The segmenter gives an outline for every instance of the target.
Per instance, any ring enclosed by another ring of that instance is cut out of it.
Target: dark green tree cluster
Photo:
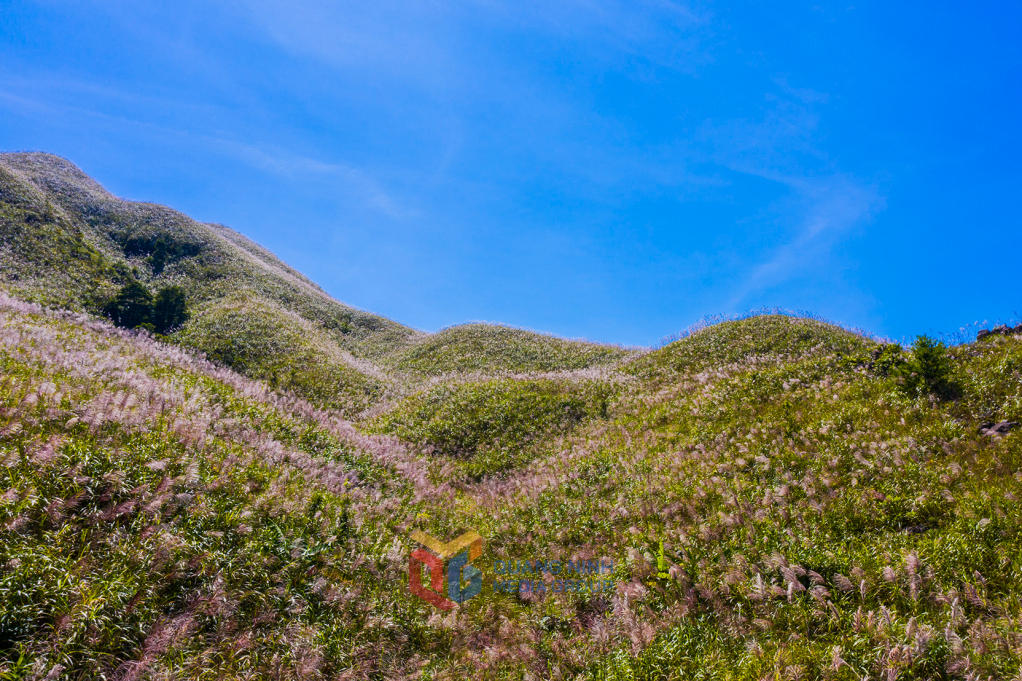
[[[902,389],[912,396],[933,395],[942,399],[954,398],[959,390],[952,379],[952,368],[946,346],[941,342],[924,335],[916,338],[910,353],[906,359],[900,346],[896,344],[888,344],[880,346],[874,352],[870,368],[876,375],[896,377]]]
[[[118,326],[128,328],[144,328],[152,332],[163,334],[183,324],[189,317],[185,292],[180,286],[172,286],[161,289],[155,297],[151,293],[144,285],[137,281],[132,281],[122,287],[117,296],[104,307],[103,312]]]
[[[158,275],[162,273],[168,260],[168,250],[166,242],[162,237],[156,241],[153,252],[150,257],[150,261],[154,274]]]
[[[954,398],[958,390],[951,377],[952,369],[946,346],[941,342],[924,335],[917,338],[913,345],[911,358],[903,368],[904,386],[909,392],[917,395],[924,394],[931,394],[943,399]]]
[[[145,260],[151,267],[154,275],[162,274],[166,266],[188,257],[195,256],[202,252],[203,248],[202,244],[193,242],[179,236],[165,234],[161,235],[147,235],[133,234],[126,237],[122,243],[125,255],[130,256],[146,256]]]

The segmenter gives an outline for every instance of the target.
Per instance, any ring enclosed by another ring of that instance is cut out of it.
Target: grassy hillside
[[[429,336],[342,306],[227,228],[195,224],[165,208],[120,202],[54,157],[20,155],[0,162],[3,286],[20,297],[0,295],[0,679],[353,679],[794,680],[1022,679],[1022,430],[1022,334],[996,334],[950,349],[922,341],[910,349],[882,344],[817,320],[767,315],[710,326],[653,352],[629,351],[488,325],[465,325]],[[483,536],[481,594],[445,612],[410,594],[407,576],[414,529],[447,541],[470,529]],[[192,319],[165,339],[113,327],[87,311],[128,277],[149,284],[172,280],[189,289]],[[553,592],[567,563],[613,562],[607,590]],[[159,269],[141,245],[153,229],[179,240]],[[541,581],[545,593],[495,591],[507,579]],[[22,297],[75,311],[46,310]]]
[[[588,421],[608,418],[608,406],[619,391],[613,384],[603,381],[521,377],[439,385],[416,393],[364,425],[367,431],[395,434],[405,441],[426,448],[429,455],[448,459],[454,468],[474,480],[526,465],[560,436],[567,435]]]
[[[388,363],[403,371],[416,375],[437,376],[450,373],[477,372],[492,374],[585,369],[610,364],[628,356],[631,352],[617,347],[569,340],[510,327],[476,323],[448,328],[432,335],[421,337],[388,358]]]
[[[428,336],[378,316],[349,307],[329,297],[319,287],[240,234],[221,225],[199,223],[165,206],[117,199],[65,159],[42,153],[0,153],[0,285],[20,298],[58,308],[102,314],[123,286],[137,281],[154,294],[165,287],[180,286],[185,292],[192,319],[170,335],[170,340],[198,350],[246,375],[270,381],[318,404],[353,415],[385,397],[404,394],[408,378],[426,378],[447,373],[570,370],[610,363],[629,353],[618,348],[571,341],[500,326],[472,324]]]
[[[246,375],[266,381],[272,388],[292,391],[347,415],[359,413],[383,393],[387,380],[369,362],[358,360],[332,342],[328,332],[320,326],[272,301],[249,292],[239,292],[199,306],[194,316],[176,335],[175,341],[191,347],[202,348],[210,359],[225,364]]]
[[[271,307],[290,317],[276,324],[292,324],[294,334],[314,326],[314,333],[306,334],[305,351],[295,358],[281,352],[273,361],[282,372],[301,374],[288,387],[325,405],[339,405],[333,395],[379,394],[379,379],[334,358],[340,355],[376,356],[401,345],[418,334],[387,319],[351,308],[330,298],[312,282],[236,232],[223,226],[202,224],[166,207],[116,199],[66,160],[44,154],[0,154],[0,281],[9,291],[25,299],[56,307],[99,313],[125,283],[139,281],[153,292],[175,284],[185,289],[193,315],[188,327],[173,335],[173,339],[210,354],[251,375],[267,379],[272,372],[265,361],[233,360],[243,354],[224,352],[223,342],[243,344],[265,332],[263,315],[233,315],[230,338],[210,337],[209,330],[237,310],[239,298],[254,301],[264,311]],[[326,363],[304,361],[313,356],[332,359]],[[359,401],[346,401],[349,410]]]
[[[899,376],[877,374],[872,343],[815,322],[767,316],[710,328],[638,360],[672,373],[586,386],[584,379],[510,378],[442,384],[413,395],[379,417],[381,427],[429,450],[359,433],[338,417],[163,344],[80,317],[2,299],[0,344],[0,640],[5,678],[329,678],[836,679],[1015,678],[1022,656],[1020,643],[1022,447],[1016,430],[1000,437],[979,431],[990,420],[1022,420],[1022,338],[1000,336],[955,349],[949,363],[957,400],[907,394]],[[469,527],[484,535],[484,593],[445,615],[406,592],[410,528],[448,538]],[[612,559],[615,588],[606,594],[495,594],[496,560]],[[530,453],[500,474],[474,482],[448,461],[488,450]],[[697,348],[714,348],[722,336],[745,349],[718,362]]]
[[[648,380],[669,380],[685,373],[697,373],[708,368],[742,362],[793,360],[805,353],[829,352],[840,356],[860,354],[874,344],[867,339],[833,325],[815,320],[774,314],[756,316],[756,325],[760,332],[755,335],[748,334],[745,321],[726,321],[709,327],[648,354],[631,363],[625,371]]]
[[[429,497],[396,472],[403,462],[392,446],[360,436],[339,420],[171,347],[75,316],[52,314],[0,297],[0,434],[0,603],[1,678],[201,678],[210,672],[308,678],[354,666],[391,673],[412,665],[410,650],[397,644],[395,630],[430,639],[420,605],[391,585],[400,573],[400,562],[390,552],[404,513]]]

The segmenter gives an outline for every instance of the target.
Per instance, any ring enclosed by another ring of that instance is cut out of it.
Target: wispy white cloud
[[[690,137],[656,147],[633,145],[629,122],[602,115],[587,103],[555,88],[557,82],[537,77],[503,61],[489,40],[479,41],[473,33],[493,30],[495,35],[549,35],[553,41],[568,41],[604,67],[634,59],[682,72],[694,72],[714,60],[708,46],[715,30],[712,14],[693,5],[665,0],[571,0],[555,3],[526,0],[470,0],[448,3],[383,2],[359,6],[320,2],[305,3],[297,10],[282,0],[257,0],[240,6],[253,23],[285,49],[320,61],[347,79],[395,82],[429,90],[440,111],[420,101],[423,128],[462,141],[466,130],[473,143],[498,145],[512,151],[518,147],[535,162],[550,162],[574,180],[573,192],[598,194],[605,203],[620,200],[627,187],[674,186],[681,195],[694,199],[709,185],[721,182],[714,175],[696,174],[690,169],[697,163],[766,179],[781,186],[788,197],[765,207],[759,219],[781,223],[787,237],[780,245],[757,250],[730,293],[731,305],[808,273],[836,270],[833,253],[844,238],[884,206],[880,189],[843,171],[827,154],[817,135],[821,111],[829,102],[829,94],[796,84],[786,73],[763,78],[772,88],[765,94],[759,116],[710,121]],[[502,124],[493,129],[463,120],[469,110],[488,109]],[[439,151],[446,169],[454,152],[449,146]],[[358,177],[341,167],[330,171]]]
[[[58,125],[65,121],[91,119],[96,124],[114,128],[122,135],[129,131],[145,135],[157,135],[162,139],[178,139],[190,145],[200,145],[205,149],[218,149],[223,154],[239,160],[254,168],[293,180],[310,181],[333,180],[341,191],[362,205],[393,219],[404,219],[418,215],[419,211],[409,207],[385,188],[369,171],[343,161],[325,161],[293,152],[274,145],[241,141],[204,131],[160,124],[144,118],[108,113],[108,109],[122,111],[127,101],[133,103],[135,108],[146,109],[175,107],[180,109],[189,107],[179,101],[156,98],[123,91],[115,87],[41,73],[32,78],[0,78],[0,107],[26,115],[43,117]],[[215,113],[209,106],[191,112],[200,115]]]
[[[572,39],[594,59],[605,63],[619,61],[622,56],[637,57],[660,66],[690,72],[712,59],[704,43],[711,32],[712,14],[691,4],[664,0],[569,0],[562,2],[545,2],[541,0],[477,0],[476,4],[488,8],[496,17],[521,27],[553,33],[561,37]]]
[[[732,309],[742,306],[753,295],[768,291],[774,287],[801,276],[812,275],[818,281],[839,277],[841,268],[834,260],[834,249],[842,239],[884,207],[885,201],[877,187],[863,183],[843,174],[837,174],[824,178],[784,178],[785,183],[795,195],[794,206],[785,206],[782,219],[790,219],[797,224],[794,236],[788,241],[766,251],[762,260],[752,266],[733,288],[728,305]]]
[[[327,162],[311,157],[298,154],[276,147],[255,145],[222,138],[205,138],[221,149],[255,167],[294,179],[309,180],[315,176],[339,179],[365,202],[391,218],[402,219],[418,216],[421,211],[407,207],[398,199],[389,193],[368,171],[342,162]]]
[[[761,215],[750,221],[752,230],[757,223],[788,236],[777,245],[760,250],[753,261],[745,263],[744,274],[736,278],[727,305],[734,309],[784,283],[807,276],[817,281],[832,281],[840,277],[843,266],[835,259],[835,251],[841,242],[885,207],[885,198],[877,183],[861,179],[841,170],[816,140],[819,115],[814,106],[828,103],[828,94],[791,86],[785,76],[772,79],[783,94],[766,93],[760,117],[732,119],[718,125],[707,121],[697,138],[696,147],[704,149],[713,162],[733,171],[775,182],[786,196],[766,207]]]
[[[778,75],[773,78],[773,82],[778,85],[784,93],[792,97],[805,104],[827,103],[831,100],[829,94],[816,91],[810,88],[798,87],[794,87],[789,84],[789,77],[786,75]]]
[[[360,4],[314,0],[297,4],[283,0],[246,0],[232,3],[233,8],[272,39],[291,52],[314,57],[337,68],[357,70],[374,77],[380,75],[447,89],[476,85],[490,74],[480,66],[492,59],[494,46],[479,38],[482,31],[513,38],[515,32],[538,32],[573,41],[597,60],[617,60],[622,55],[638,56],[663,66],[689,71],[710,58],[701,45],[710,24],[710,15],[687,4],[666,0],[571,0],[553,3],[534,0],[467,0],[440,3],[391,0]],[[490,88],[500,83],[488,82]]]
[[[391,85],[395,82],[413,83],[442,88],[455,87],[460,79],[458,74],[468,67],[452,54],[452,42],[456,37],[456,4],[403,2],[337,3],[324,0],[296,3],[279,0],[247,0],[230,4],[250,26],[289,53],[317,60],[354,78],[377,81],[382,85]]]
[[[631,122],[597,110],[585,91],[602,71],[627,71],[630,78],[644,79],[636,62],[689,73],[713,59],[703,43],[710,30],[709,14],[671,0],[570,0],[554,3],[531,0],[464,0],[446,3],[389,0],[361,5],[314,0],[297,7],[283,0],[246,0],[232,4],[239,17],[285,52],[315,61],[335,74],[335,92],[343,92],[345,102],[376,109],[389,117],[399,111],[403,123],[414,120],[418,138],[434,141],[436,160],[428,170],[445,169],[456,148],[464,152],[466,136],[477,147],[491,145],[513,155],[519,148],[541,165],[558,166],[566,172],[603,186],[655,164],[660,175],[677,175],[676,160],[650,159],[660,151],[633,147]],[[569,87],[554,73],[581,56],[584,71],[575,85]],[[559,64],[560,54],[573,54],[568,63]]]

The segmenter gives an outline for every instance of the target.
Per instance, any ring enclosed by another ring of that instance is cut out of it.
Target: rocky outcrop
[[[1018,426],[1018,423],[1009,421],[1002,421],[998,423],[984,423],[981,427],[980,432],[991,437],[1003,437],[1013,429]]]
[[[992,335],[1001,335],[1005,336],[1017,334],[1022,334],[1022,322],[1018,326],[1013,327],[1003,324],[989,330],[985,329],[978,331],[977,336],[977,340],[981,340]]]

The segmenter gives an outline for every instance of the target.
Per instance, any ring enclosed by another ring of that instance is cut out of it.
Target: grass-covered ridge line
[[[141,287],[143,296],[158,297],[163,290],[183,291],[188,323],[165,330],[156,318],[152,322],[169,340],[200,351],[249,377],[267,380],[321,406],[338,409],[351,416],[405,392],[406,378],[424,378],[454,373],[517,373],[535,371],[569,371],[611,364],[632,353],[621,348],[559,338],[498,325],[470,324],[428,335],[339,302],[268,251],[223,225],[199,223],[168,207],[116,198],[69,162],[46,153],[0,153],[0,285],[20,298],[53,307],[114,317],[118,296],[128,287]]]
[[[590,368],[612,363],[632,354],[626,349],[582,341],[574,341],[507,326],[474,323],[448,328],[430,336],[421,338],[390,358],[389,362],[402,371],[429,376],[436,376],[452,373],[510,373],[567,371]]]
[[[875,343],[852,332],[818,320],[771,314],[754,317],[759,334],[748,334],[749,320],[727,321],[710,326],[641,357],[630,363],[625,370],[631,374],[649,379],[668,379],[672,376],[688,373],[697,373],[711,367],[746,361],[769,360],[773,358],[794,359],[803,354],[825,351],[844,356],[864,355]]]
[[[194,332],[168,334],[172,340],[236,363],[230,366],[255,377],[266,378],[267,361],[252,362],[242,353],[224,353],[223,343],[249,344],[264,332],[259,315],[234,319],[229,338],[216,338],[202,331],[232,313],[239,297],[259,301],[296,317],[298,327],[314,327],[315,333],[307,334],[306,349],[320,358],[343,355],[376,356],[401,346],[417,333],[392,321],[349,307],[329,297],[316,285],[266,251],[226,227],[199,223],[165,206],[122,200],[111,195],[69,162],[46,154],[0,154],[0,282],[6,289],[24,299],[50,306],[102,314],[124,286],[137,282],[155,295],[162,289],[179,285],[186,295]],[[307,353],[292,360],[283,352],[272,360],[279,372],[299,375],[288,388],[324,406],[339,406],[328,398],[335,388],[344,395],[363,394],[362,408],[382,392],[378,380],[343,362],[309,362]],[[345,402],[347,411],[357,407],[357,399]]]

